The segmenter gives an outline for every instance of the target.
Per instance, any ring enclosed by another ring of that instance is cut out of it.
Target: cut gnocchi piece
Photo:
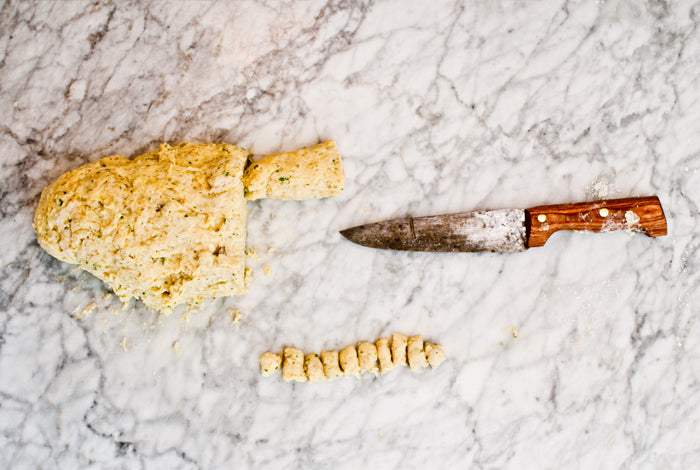
[[[339,365],[339,358],[338,351],[327,351],[323,350],[321,354],[321,358],[323,366],[324,374],[328,380],[332,380],[343,375]]]
[[[334,141],[330,140],[309,148],[300,149],[295,151],[268,155],[252,163],[245,171],[243,177],[243,183],[245,187],[245,197],[249,200],[254,200],[262,198],[270,198],[284,200],[301,200],[322,198],[339,195],[344,189],[344,171],[341,158]]]
[[[278,370],[281,365],[282,361],[281,355],[270,352],[266,352],[261,356],[259,360],[260,364],[261,372],[263,376],[269,376],[273,374]]]
[[[346,376],[360,377],[360,370],[359,361],[357,353],[356,347],[352,345],[347,347],[340,351],[339,356],[339,360],[341,368]]]
[[[407,348],[407,342],[408,338],[406,335],[395,333],[392,336],[391,348],[392,354],[392,359],[394,366],[406,366],[407,364],[406,356]]]
[[[357,344],[357,351],[359,362],[360,374],[368,372],[378,376],[377,353],[377,347],[372,343],[366,342],[362,342]]]
[[[422,336],[418,335],[418,336],[409,337],[407,345],[407,355],[409,368],[414,371],[428,366],[428,364],[424,348],[424,342]]]
[[[353,376],[359,378],[365,371],[375,375],[387,373],[398,365],[407,365],[413,371],[428,367],[436,370],[445,360],[443,347],[437,344],[423,341],[422,336],[418,335],[410,337],[396,333],[390,338],[381,338],[374,343],[364,342],[348,346],[340,351],[334,350],[323,350],[320,355],[313,353],[305,356],[301,350],[290,347],[283,348],[282,355],[266,352],[259,358],[262,376],[270,376],[281,367],[283,379],[287,381],[314,382],[329,381],[341,376]]]
[[[377,355],[379,363],[379,370],[382,375],[390,371],[395,367],[393,361],[392,362],[391,350],[389,346],[389,338],[381,338],[375,343],[377,350]]]
[[[283,351],[283,360],[282,369],[283,379],[286,381],[296,381],[303,382],[307,381],[307,377],[304,373],[304,359],[303,352],[296,348],[286,347]]]
[[[304,371],[307,377],[309,382],[316,382],[325,381],[326,379],[324,372],[322,363],[319,358],[318,354],[310,354],[306,356],[304,364]]]
[[[425,351],[428,363],[432,369],[438,368],[445,360],[443,352],[443,346],[435,344],[426,342],[425,345]]]

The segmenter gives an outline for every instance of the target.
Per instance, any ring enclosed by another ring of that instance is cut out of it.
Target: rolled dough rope
[[[341,158],[334,141],[330,140],[309,148],[305,148],[290,152],[267,155],[249,165],[246,169],[243,176],[243,183],[245,187],[245,197],[250,200],[269,198],[284,200],[300,200],[324,198],[341,194],[344,187],[344,171]]]

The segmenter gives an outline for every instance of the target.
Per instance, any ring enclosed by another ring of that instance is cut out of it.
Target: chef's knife
[[[467,212],[435,216],[397,219],[363,225],[347,229],[340,232],[347,239],[358,244],[374,248],[415,251],[456,252],[516,252],[543,245],[553,233],[562,230],[601,232],[624,230],[643,232],[652,237],[667,235],[666,219],[658,197],[652,196],[533,207],[529,209],[507,209]]]

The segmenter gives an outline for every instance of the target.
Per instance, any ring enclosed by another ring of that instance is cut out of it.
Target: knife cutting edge
[[[439,252],[520,252],[532,247],[543,246],[553,233],[563,230],[602,232],[625,230],[642,232],[651,237],[667,235],[666,219],[658,197],[652,196],[552,205],[539,206],[528,209],[504,209],[466,212],[425,217],[408,217],[367,224],[346,229],[339,232],[347,239],[357,244],[373,248],[397,250]]]

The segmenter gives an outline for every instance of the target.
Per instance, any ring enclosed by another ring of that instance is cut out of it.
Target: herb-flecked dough
[[[344,190],[344,171],[341,158],[335,143],[331,140],[312,147],[289,152],[267,155],[249,165],[243,177],[246,193],[246,198],[252,200],[263,198],[270,198],[284,200],[301,200],[322,198],[339,195]]]
[[[282,361],[281,355],[270,352],[266,352],[260,357],[259,362],[260,362],[261,374],[264,376],[270,376],[274,374],[280,368]]]
[[[44,189],[35,213],[34,224],[39,243],[48,253],[62,261],[77,265],[107,283],[121,299],[140,298],[148,307],[168,313],[179,304],[199,305],[203,299],[242,294],[245,290],[244,275],[245,271],[246,203],[243,192],[242,175],[248,152],[230,144],[200,144],[184,143],[176,146],[162,144],[158,150],[130,159],[117,155],[101,159],[65,173]]]
[[[243,294],[245,289],[246,198],[310,199],[338,195],[344,188],[344,173],[341,160],[334,142],[329,141],[308,149],[266,156],[243,171],[249,156],[247,150],[228,144],[205,144],[183,143],[173,146],[162,144],[159,149],[130,159],[117,155],[101,159],[65,173],[43,190],[34,218],[34,226],[39,243],[48,253],[60,260],[77,265],[107,283],[123,301],[133,298],[141,299],[148,307],[167,313],[180,304],[200,306],[204,299]]]

